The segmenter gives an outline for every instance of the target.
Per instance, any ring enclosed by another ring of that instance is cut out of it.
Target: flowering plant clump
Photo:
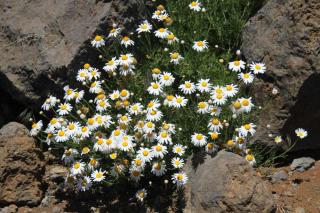
[[[237,52],[235,59],[226,64],[222,58],[227,59],[232,57],[228,54],[220,54],[221,59],[217,60],[214,52],[222,50],[216,45],[211,44],[206,26],[199,32],[195,31],[191,37],[182,33],[180,38],[178,33],[183,29],[182,24],[187,25],[193,24],[188,22],[180,23],[174,28],[174,20],[164,6],[159,5],[152,15],[151,20],[142,20],[135,31],[131,33],[114,24],[107,35],[96,35],[91,43],[101,54],[99,59],[105,62],[100,68],[85,63],[74,78],[83,85],[76,87],[69,85],[64,86],[65,95],[61,100],[51,94],[42,105],[43,110],[54,116],[48,120],[48,124],[45,128],[42,120],[33,122],[31,133],[50,146],[63,148],[62,161],[70,168],[66,183],[82,192],[98,186],[116,184],[125,179],[142,188],[136,192],[137,199],[142,202],[147,194],[145,187],[140,185],[141,180],[147,181],[155,177],[162,179],[164,184],[170,184],[178,189],[188,182],[188,176],[183,170],[187,157],[199,150],[204,150],[210,155],[221,149],[226,149],[243,156],[251,165],[255,165],[255,158],[247,146],[247,142],[256,131],[256,125],[249,121],[251,112],[255,107],[252,97],[248,95],[249,87],[257,76],[266,72],[266,66],[259,62],[247,63],[241,59],[241,52]],[[205,20],[207,10],[201,2],[195,1],[185,6],[195,21],[198,16]],[[298,136],[302,137],[307,133],[297,129]]]

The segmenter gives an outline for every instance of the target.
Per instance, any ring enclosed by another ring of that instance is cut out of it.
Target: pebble
[[[300,207],[298,207],[295,209],[295,213],[305,213],[306,212],[304,208]]]
[[[307,157],[301,157],[303,158],[294,159],[290,167],[291,170],[294,171],[303,172],[311,167],[315,164],[315,160],[313,158]]]
[[[281,170],[276,172],[272,175],[272,182],[277,182],[284,181],[288,179],[288,174],[285,170]]]

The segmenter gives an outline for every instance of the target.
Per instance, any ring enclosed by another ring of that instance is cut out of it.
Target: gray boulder
[[[267,186],[248,163],[241,156],[225,151],[220,151],[215,158],[206,157],[203,163],[198,165],[196,169],[192,167],[190,161],[187,167],[190,182],[187,187],[187,207],[184,212],[212,212],[216,213],[223,212],[272,212],[274,205],[273,197]]]
[[[293,160],[292,164],[290,165],[290,169],[293,171],[297,171],[302,172],[308,169],[314,165],[315,164],[315,160],[313,158],[307,157],[301,157],[303,158],[298,158]]]
[[[242,35],[243,41],[241,49],[244,55],[248,61],[261,61],[267,64],[267,71],[255,85],[256,102],[264,108],[259,118],[257,133],[254,139],[271,145],[273,139],[268,137],[269,132],[275,135],[281,134],[284,136],[289,135],[294,138],[294,130],[300,126],[308,130],[311,134],[301,143],[297,143],[296,150],[320,148],[320,144],[317,139],[320,137],[320,128],[319,124],[320,116],[320,100],[318,96],[320,92],[320,57],[319,53],[320,45],[320,1],[316,0],[304,1],[306,0],[269,0],[263,8],[253,17],[249,20],[244,29]],[[273,88],[279,89],[279,94],[275,96],[271,94]],[[270,129],[266,128],[267,124],[271,125]]]

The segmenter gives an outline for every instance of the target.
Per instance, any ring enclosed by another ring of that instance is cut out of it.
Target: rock
[[[272,182],[278,182],[283,181],[288,179],[288,172],[284,170],[282,170],[275,172],[272,176]]]
[[[295,210],[295,213],[305,213],[305,209],[301,207],[297,207]]]
[[[290,164],[290,169],[293,171],[297,171],[302,172],[308,169],[314,165],[315,164],[315,160],[313,158],[307,157],[301,157],[303,158],[294,159],[291,165]]]
[[[300,126],[306,129],[311,133],[302,143],[298,143],[295,150],[310,149],[320,148],[320,144],[317,139],[320,137],[320,128],[319,124],[320,116],[320,99],[317,97],[320,92],[320,57],[319,53],[320,45],[320,1],[316,0],[269,0],[266,4],[255,16],[251,18],[243,29],[242,38],[243,42],[241,48],[244,55],[248,62],[255,61],[263,61],[267,66],[267,72],[256,83],[254,87],[256,104],[264,107],[259,117],[257,132],[254,139],[263,143],[274,144],[273,139],[268,137],[269,132],[276,136],[280,134],[284,136],[289,135],[294,138],[294,130]],[[273,88],[279,89],[279,94],[275,96],[271,94]],[[271,128],[266,128],[267,124],[271,124]]]
[[[43,157],[41,152],[36,147],[34,139],[28,136],[26,129],[23,125],[16,123],[10,123],[1,128],[0,143],[0,203],[3,205],[8,205],[13,204],[18,205],[25,205],[34,206],[39,204],[43,196],[42,185],[42,175],[44,171]]]
[[[11,122],[1,128],[0,131],[0,137],[5,137],[26,136],[29,134],[29,130],[23,125],[19,123],[15,122]]]
[[[203,164],[199,164],[197,168],[192,168],[189,161],[188,163],[187,170],[190,182],[187,187],[187,207],[185,212],[212,212],[216,213],[223,212],[272,212],[274,205],[273,197],[267,186],[260,177],[258,177],[252,167],[241,157],[232,153],[224,151],[220,151],[215,158],[206,157]]]
[[[97,61],[88,61],[89,55],[93,58],[98,59],[98,51],[92,51],[90,41],[96,32],[106,34],[106,30],[110,29],[113,22],[117,22],[121,25],[129,25],[133,20],[132,15],[141,18],[141,13],[145,4],[139,4],[137,0],[121,0],[105,1],[89,0],[85,1],[71,0],[43,0],[39,1],[19,0],[1,0],[0,27],[0,46],[2,50],[0,54],[0,94],[4,93],[8,95],[7,99],[15,105],[1,106],[7,102],[1,102],[0,109],[10,109],[10,106],[20,110],[22,109],[16,105],[32,108],[40,107],[39,105],[49,93],[54,94],[60,92],[62,86],[67,81],[71,82],[74,81],[74,72],[88,62],[93,64]],[[17,116],[22,111],[16,111]]]
[[[12,204],[8,206],[1,209],[0,208],[0,213],[13,213],[17,212],[18,208],[16,205]]]

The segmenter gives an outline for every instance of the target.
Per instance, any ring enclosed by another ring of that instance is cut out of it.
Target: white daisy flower
[[[167,106],[171,107],[174,106],[175,101],[175,97],[171,95],[167,95],[164,101],[164,105]]]
[[[31,136],[36,136],[41,130],[43,126],[43,124],[42,120],[39,121],[35,123],[35,121],[32,125],[32,127],[30,133]]]
[[[251,166],[255,165],[256,161],[253,155],[251,154],[249,154],[245,156],[246,161],[251,165],[253,165]]]
[[[119,69],[120,73],[120,75],[125,76],[129,75],[133,75],[134,73],[135,66],[133,65],[121,65]]]
[[[146,32],[150,33],[152,29],[152,25],[146,20],[144,20],[138,27],[136,31],[138,32],[138,34]]]
[[[226,103],[227,99],[226,95],[223,93],[215,93],[213,94],[212,94],[211,98],[213,99],[213,103],[219,106],[224,105]]]
[[[198,103],[198,107],[197,112],[201,114],[205,114],[209,112],[210,108],[209,109],[209,104],[207,102],[203,101]]]
[[[205,40],[201,41],[195,41],[193,47],[193,49],[197,51],[197,52],[201,52],[207,49],[208,49],[208,42]]]
[[[174,107],[177,108],[185,107],[187,105],[188,99],[185,98],[181,96],[177,95],[176,95],[174,99]]]
[[[121,100],[125,100],[129,99],[130,95],[130,92],[128,90],[124,89],[120,91],[122,92],[118,93],[120,94],[120,98]]]
[[[116,57],[113,57],[112,59],[107,62],[103,68],[106,72],[112,72],[116,70],[118,65],[118,60],[117,62]]]
[[[196,90],[196,86],[190,81],[185,81],[185,83],[179,86],[179,89],[185,94],[191,94],[195,92]]]
[[[121,28],[114,28],[112,29],[111,29],[108,36],[109,38],[112,37],[116,37],[120,34],[121,30]]]
[[[167,37],[170,33],[167,28],[161,28],[159,29],[154,32],[156,37],[160,38],[161,39],[166,39]]]
[[[153,99],[155,100],[151,100],[147,105],[147,109],[148,111],[153,110],[157,110],[161,105],[158,99]]]
[[[152,122],[160,121],[163,116],[163,113],[159,110],[148,110],[146,117],[146,120],[149,121],[154,121]]]
[[[122,65],[127,65],[127,66],[131,65],[134,61],[133,55],[129,53],[127,54],[121,54],[118,60],[119,64]]]
[[[73,107],[68,103],[62,103],[59,105],[59,109],[57,110],[58,114],[64,116],[62,115],[66,115],[70,113]]]
[[[261,74],[265,73],[266,69],[266,68],[265,64],[261,63],[257,63],[253,62],[254,63],[250,64],[250,70],[255,74]]]
[[[138,158],[142,160],[144,162],[150,162],[154,156],[153,157],[153,152],[148,148],[144,148],[142,147],[138,150],[137,155],[138,153],[137,158]]]
[[[49,130],[54,131],[55,129],[59,129],[61,127],[61,123],[59,122],[60,118],[52,118],[49,123],[48,125],[48,129],[51,129]]]
[[[128,36],[124,36],[121,41],[121,44],[125,46],[126,48],[130,46],[133,46],[134,45],[134,41],[129,38]]]
[[[64,142],[68,140],[68,135],[66,134],[67,130],[63,129],[60,130],[59,129],[55,136],[55,140],[58,142]]]
[[[96,80],[100,78],[101,74],[98,70],[99,69],[93,68],[89,71],[88,75],[89,73],[88,77],[90,81],[92,80]]]
[[[102,100],[98,100],[96,104],[96,109],[98,112],[102,112],[106,110],[107,108],[111,106],[107,101],[108,100],[104,99]]]
[[[114,164],[114,166],[112,166],[111,171],[111,175],[115,177],[118,177],[123,174],[125,169],[124,165],[120,164]]]
[[[302,128],[299,128],[295,130],[295,132],[298,138],[299,137],[301,139],[302,139],[308,136],[308,132]]]
[[[215,116],[219,116],[220,115],[222,110],[221,107],[215,106],[210,106],[209,109],[210,115]]]
[[[239,129],[239,134],[242,136],[247,137],[250,132],[251,136],[256,132],[255,127],[256,129],[256,125],[252,123],[247,123],[249,124],[242,125]]]
[[[50,95],[45,101],[41,107],[42,109],[47,111],[51,108],[55,106],[57,102],[57,98],[53,96]]]
[[[144,189],[140,189],[142,190],[138,190],[135,195],[138,201],[142,203],[146,197],[147,195],[147,191]]]
[[[76,135],[78,133],[80,126],[81,125],[77,122],[69,122],[66,128],[66,133],[69,137],[72,136]]]
[[[83,128],[82,126],[77,134],[80,134],[81,136],[81,137],[85,138],[89,137],[91,133],[90,129],[86,126],[83,126]]]
[[[245,69],[245,65],[246,63],[244,61],[240,60],[236,60],[232,62],[229,62],[229,66],[228,66],[230,70],[237,72],[239,72],[242,70],[240,69]]]
[[[77,175],[83,173],[83,172],[85,168],[85,164],[80,161],[75,162],[72,166],[71,171],[72,175]]]
[[[173,83],[175,79],[172,75],[171,73],[167,72],[163,72],[163,74],[159,76],[159,80],[161,85],[166,86],[171,86]]]
[[[178,63],[179,65],[180,61],[184,59],[179,53],[175,52],[171,53],[170,54],[170,62],[171,62],[177,65]]]
[[[277,143],[277,144],[282,142],[283,141],[281,136],[276,136],[274,139],[275,143]]]
[[[206,145],[207,141],[207,137],[205,135],[198,133],[194,133],[191,138],[191,141],[194,146],[201,147]]]
[[[78,180],[77,185],[77,189],[80,191],[87,191],[91,188],[92,184],[91,180],[88,176],[84,176],[84,177]]]
[[[152,71],[152,77],[154,80],[158,80],[159,77],[161,73],[161,70],[158,68],[153,68]]]
[[[244,112],[250,112],[251,110],[254,106],[254,104],[252,102],[252,98],[250,97],[248,98],[239,98],[240,104],[241,102],[241,107]]]
[[[173,183],[177,185],[179,187],[180,187],[186,184],[188,180],[188,178],[186,174],[187,173],[181,172],[177,172],[179,173],[176,173],[172,175],[172,179]]]
[[[155,124],[153,122],[149,121],[150,122],[146,122],[143,128],[143,131],[147,133],[149,133],[153,132],[153,131],[155,128]]]
[[[134,168],[130,168],[130,179],[136,182],[139,182],[141,178],[143,175],[140,170],[138,170]]]
[[[209,84],[209,79],[200,79],[198,83],[196,84],[197,88],[201,93],[206,92],[210,92],[211,86],[210,82]]]
[[[91,171],[98,167],[99,165],[99,161],[98,163],[97,159],[93,158],[90,158],[90,160],[88,164],[88,169]]]
[[[141,103],[136,103],[132,104],[129,108],[129,110],[128,110],[130,114],[135,115],[141,114],[143,109],[143,107]]]
[[[162,87],[163,86],[159,83],[157,82],[153,82],[152,81],[151,86],[149,86],[147,90],[149,93],[149,94],[154,95],[159,95],[163,92]]]
[[[93,150],[99,152],[99,151],[101,152],[105,152],[106,150],[106,145],[105,147],[106,141],[106,139],[100,138],[98,138],[93,147]]]
[[[96,35],[94,39],[94,40],[91,41],[92,46],[97,48],[101,47],[105,45],[105,42],[102,36],[98,35]]]
[[[77,78],[76,76],[77,81],[82,82],[83,82],[89,78],[89,71],[86,69],[80,69],[77,74]]]
[[[202,10],[201,9],[202,3],[201,3],[197,0],[198,1],[194,1],[189,4],[189,8],[194,11],[198,12]]]
[[[96,170],[92,172],[91,177],[92,178],[94,182],[100,182],[104,180],[105,178],[105,171],[103,171],[100,169],[101,170]]]
[[[161,144],[172,144],[172,139],[170,134],[166,131],[162,131],[161,133],[160,131],[157,137],[157,141]]]
[[[74,157],[78,154],[78,151],[75,149],[70,148],[70,149],[65,150],[63,156],[62,154],[62,158],[61,159],[65,162],[63,163],[68,164],[74,161]]]
[[[159,158],[163,158],[165,154],[166,156],[167,152],[168,154],[167,147],[161,144],[156,144],[158,145],[152,146],[152,148],[153,156]]]
[[[218,150],[218,148],[215,144],[211,143],[209,143],[205,146],[205,150],[208,154],[212,154]]]
[[[172,157],[171,163],[173,167],[179,169],[183,167],[184,165],[184,160],[179,158],[180,157],[174,157],[173,159]]]
[[[223,127],[223,126],[219,119],[217,118],[211,118],[208,125],[209,130],[212,131],[219,132],[219,129],[220,131]]]
[[[85,94],[83,90],[79,91],[80,92],[76,91],[74,92],[75,94],[74,93],[75,102],[78,103],[83,99],[84,95]]]
[[[155,162],[157,163],[153,163],[151,173],[157,176],[161,176],[165,174],[167,170],[166,171],[166,167],[165,164],[160,162]]]
[[[117,100],[120,96],[120,92],[118,90],[114,90],[109,96],[110,99],[113,100]]]
[[[239,80],[242,80],[245,84],[249,84],[253,82],[254,78],[254,75],[253,74],[249,72],[250,73],[239,73],[238,76]]]
[[[101,82],[99,81],[95,81],[91,83],[90,86],[89,92],[92,93],[100,93],[102,90],[101,86]]]
[[[121,150],[126,152],[133,148],[132,137],[130,136],[123,136],[122,141],[118,143],[118,148]]]
[[[180,156],[184,155],[186,147],[180,144],[175,144],[172,149],[174,151],[172,152]]]
[[[227,97],[231,97],[235,96],[238,92],[238,88],[237,85],[231,84],[229,84],[225,86],[225,88],[224,93],[225,93]]]
[[[171,34],[168,34],[167,39],[169,45],[176,43],[180,42],[179,41],[179,40],[173,33],[169,33]]]

